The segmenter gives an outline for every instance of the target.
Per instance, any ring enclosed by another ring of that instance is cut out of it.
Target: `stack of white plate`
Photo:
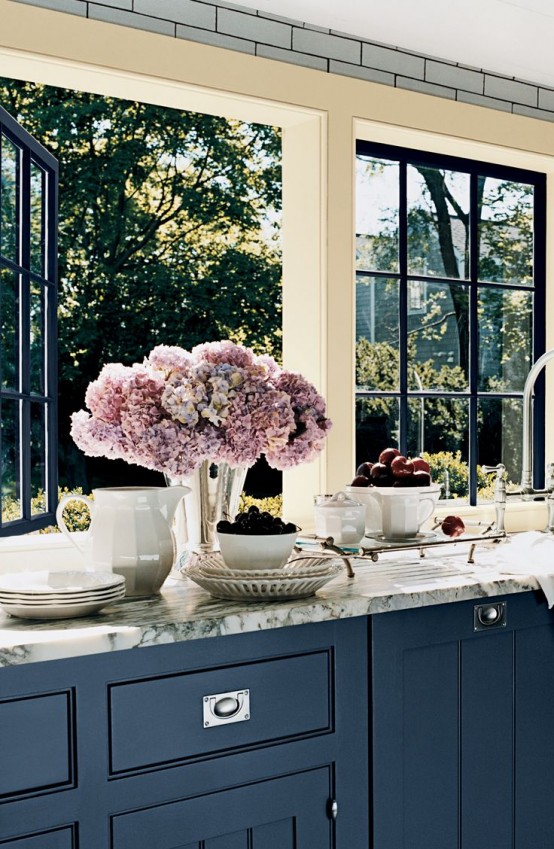
[[[125,577],[113,573],[72,571],[39,571],[37,572],[23,572],[0,575],[0,606],[9,614],[17,617],[39,619],[63,619],[84,616],[97,612],[107,605],[125,596]]]
[[[303,555],[292,554],[291,558],[282,568],[266,570],[229,569],[219,553],[199,555],[180,571],[184,575],[206,590],[214,597],[228,599],[239,599],[257,601],[302,598],[313,594],[341,572],[342,564],[336,557]]]

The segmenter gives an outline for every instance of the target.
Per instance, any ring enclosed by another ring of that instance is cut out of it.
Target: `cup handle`
[[[435,501],[432,497],[427,497],[420,500],[418,511],[418,520],[419,526],[423,525],[431,516],[435,508]],[[430,509],[427,511],[423,511],[423,509],[426,504],[430,504]]]
[[[57,524],[60,530],[71,542],[79,551],[83,556],[87,556],[84,546],[75,539],[75,535],[67,528],[63,515],[64,509],[67,503],[71,501],[80,501],[88,505],[92,517],[94,505],[93,500],[86,496],[75,494],[69,494],[62,497],[58,505],[56,512],[56,518]]]

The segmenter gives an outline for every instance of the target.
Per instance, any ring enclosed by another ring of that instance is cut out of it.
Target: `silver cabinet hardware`
[[[330,819],[335,820],[337,819],[339,809],[338,802],[334,799],[328,799],[328,814]]]
[[[242,690],[234,691],[223,693],[207,695],[203,697],[203,724],[205,728],[246,721],[250,719],[250,692],[247,688]]]
[[[498,603],[480,604],[474,606],[474,631],[481,631],[501,627],[505,627],[507,623],[507,607],[506,602],[496,602]]]

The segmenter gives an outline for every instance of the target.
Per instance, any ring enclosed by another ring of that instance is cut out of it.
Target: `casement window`
[[[395,446],[412,457],[425,451],[434,456],[435,477],[441,482],[441,464],[445,471],[446,491],[476,502],[485,481],[479,465],[505,463],[509,481],[520,482],[523,385],[530,366],[545,349],[545,174],[360,141],[357,146],[356,209],[356,449],[357,461],[374,460],[382,447]],[[544,473],[544,381],[537,382],[535,400],[535,485]]]
[[[57,504],[57,363],[56,359],[57,217],[58,162],[0,106],[0,478],[1,536],[26,533],[52,524]]]

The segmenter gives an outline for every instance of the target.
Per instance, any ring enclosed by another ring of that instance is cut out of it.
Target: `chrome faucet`
[[[537,490],[533,486],[533,461],[534,455],[533,432],[533,389],[539,375],[548,362],[554,358],[554,349],[550,349],[541,356],[534,364],[529,372],[524,385],[523,400],[522,444],[522,467],[520,488],[506,492],[505,475],[505,467],[500,462],[496,467],[482,466],[484,473],[496,473],[494,496],[496,511],[496,530],[504,531],[504,521],[507,498],[523,498],[523,500],[532,500],[533,496],[546,496],[548,515],[547,525],[545,529],[546,533],[554,533],[554,464],[549,464],[547,468],[547,476],[544,489]]]
[[[538,376],[549,361],[554,358],[554,349],[550,349],[543,354],[534,364],[530,370],[525,382],[523,398],[523,422],[522,467],[520,494],[526,495],[531,494],[546,494],[549,489],[538,491],[534,490],[532,477],[533,457],[533,389]]]

